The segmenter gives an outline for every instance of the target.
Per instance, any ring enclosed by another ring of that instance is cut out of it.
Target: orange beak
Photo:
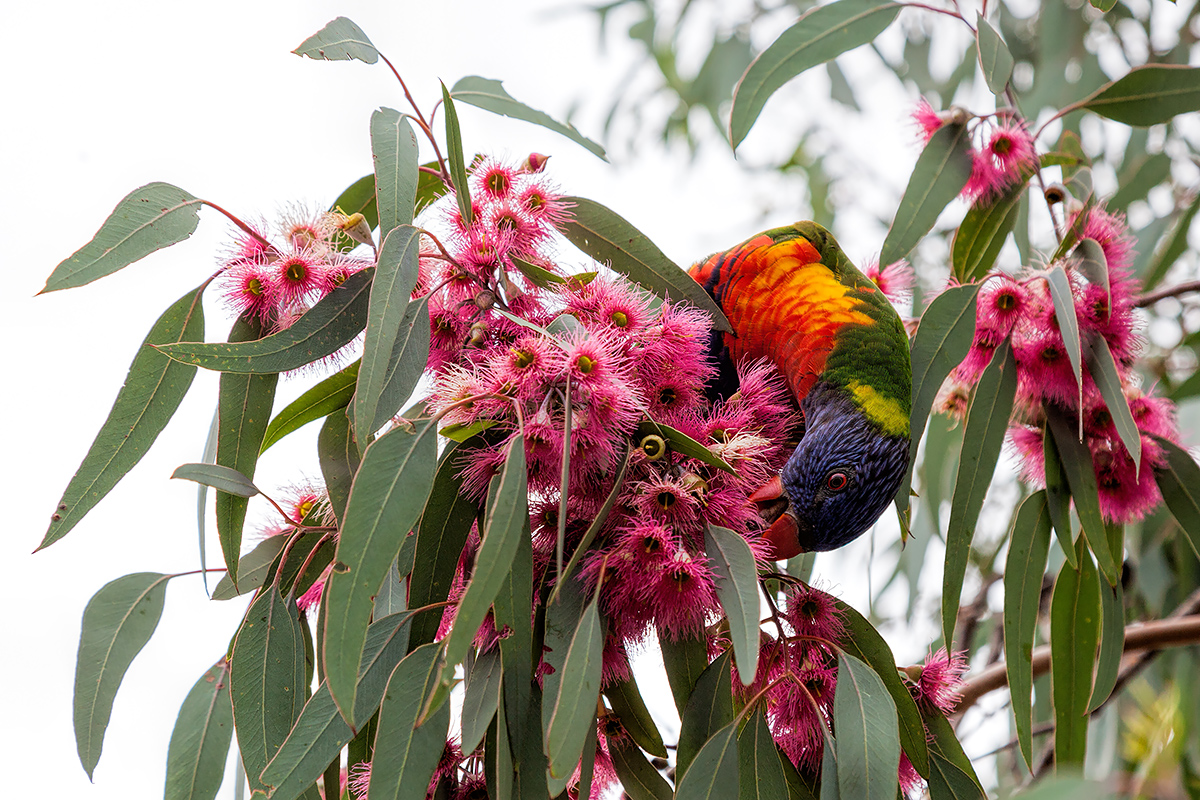
[[[795,516],[788,507],[788,502],[785,495],[780,476],[776,475],[751,495],[748,499],[758,505],[765,520],[772,522],[763,535],[763,540],[769,544],[769,557],[773,560],[781,560],[790,558],[804,552],[799,542],[799,529]]]
[[[768,503],[780,499],[783,495],[783,489],[780,475],[775,475],[765,484],[754,492],[748,499],[752,502],[758,504]]]

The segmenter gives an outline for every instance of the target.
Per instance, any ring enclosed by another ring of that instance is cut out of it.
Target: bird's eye
[[[835,471],[828,475],[826,481],[826,486],[829,491],[839,492],[845,489],[849,483],[849,478],[846,473],[839,471]]]

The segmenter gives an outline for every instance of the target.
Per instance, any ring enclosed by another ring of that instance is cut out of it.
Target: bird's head
[[[847,544],[867,530],[881,515],[894,496],[909,464],[909,438],[886,434],[848,398],[826,396],[821,403],[805,407],[806,432],[778,476],[751,496],[771,524],[763,536],[772,546],[774,559],[786,559],[803,552],[832,550]]]

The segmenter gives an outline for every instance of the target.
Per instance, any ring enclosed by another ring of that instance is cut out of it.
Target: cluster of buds
[[[1036,166],[1037,160],[1033,138],[1019,117],[995,115],[991,117],[971,119],[965,111],[957,109],[939,113],[923,98],[912,115],[926,144],[943,125],[952,122],[972,125],[971,174],[962,192],[964,199],[981,206],[989,204],[1024,181]]]

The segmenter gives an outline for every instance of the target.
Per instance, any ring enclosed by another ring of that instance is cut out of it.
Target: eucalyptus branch
[[[255,231],[238,217],[222,207],[210,201],[201,199],[201,203],[219,212],[224,215],[240,229],[259,243],[268,249],[269,252],[278,252],[273,244],[259,233]]]
[[[1140,307],[1146,307],[1154,304],[1163,299],[1176,296],[1187,293],[1200,291],[1200,279],[1179,284],[1175,286],[1162,289],[1141,295],[1135,302],[1135,306]]]
[[[426,121],[401,75],[388,58],[379,52],[380,57],[393,73],[400,84],[407,100],[414,111],[418,125],[429,140],[431,144],[441,171],[440,176],[447,185],[451,185],[447,168],[430,125]]]

